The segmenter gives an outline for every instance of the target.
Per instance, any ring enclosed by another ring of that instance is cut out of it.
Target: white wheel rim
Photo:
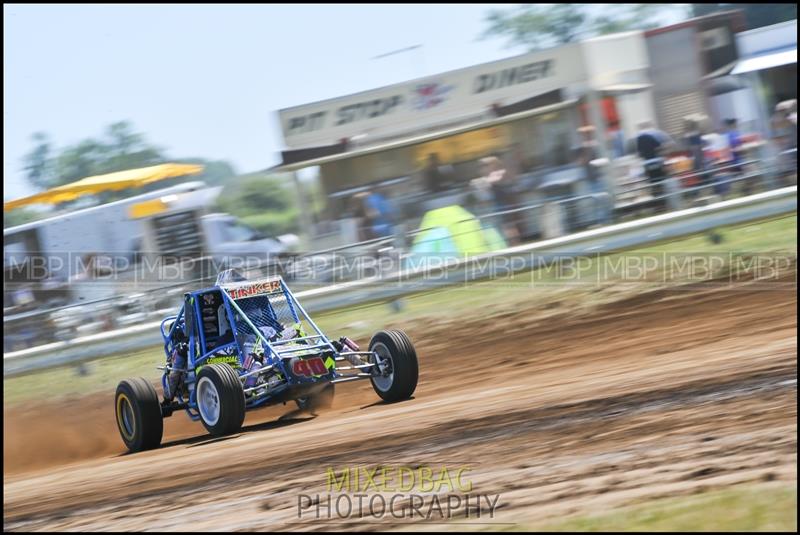
[[[220,411],[219,395],[213,382],[208,377],[204,377],[199,380],[197,387],[197,402],[200,414],[206,424],[213,426],[219,421]]]
[[[378,356],[377,367],[381,374],[382,375],[374,375],[372,378],[373,383],[378,390],[382,392],[388,391],[391,387],[393,383],[393,363],[390,352],[386,346],[381,342],[377,342],[372,348],[372,351]],[[392,371],[387,375],[383,375],[384,370],[388,367],[390,367]]]

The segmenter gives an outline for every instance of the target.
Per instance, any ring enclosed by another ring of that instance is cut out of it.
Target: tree
[[[52,147],[48,135],[42,132],[37,132],[30,137],[36,144],[35,148],[23,158],[24,168],[26,178],[35,188],[44,189],[50,187],[53,180],[51,154]]]
[[[147,144],[142,134],[133,131],[133,127],[128,121],[120,121],[110,125],[106,130],[106,142],[102,144],[103,156],[98,159],[95,171],[100,174],[156,165],[165,161],[165,156],[160,148]]]
[[[227,183],[237,175],[234,168],[228,161],[197,158],[170,159],[161,148],[148,142],[143,134],[137,131],[129,121],[118,121],[108,126],[100,138],[89,138],[55,152],[47,134],[39,132],[33,135],[34,149],[23,158],[26,179],[37,189],[47,189],[79,180],[91,176],[151,166],[172,160],[178,163],[192,163],[204,165],[204,172],[200,175],[179,177],[153,183],[137,189],[137,193],[147,192],[192,180],[201,180],[210,185],[221,185]],[[132,195],[130,190],[101,192],[97,195],[100,202],[106,202]]]
[[[743,10],[748,29],[753,29],[795,19],[797,18],[797,4],[769,4],[765,3],[735,4],[712,3],[708,4],[691,4],[693,16],[701,16],[721,11],[726,11],[738,9]]]
[[[69,183],[89,176],[155,165],[166,161],[166,156],[160,148],[146,142],[143,135],[134,131],[133,127],[128,121],[121,121],[109,125],[101,139],[89,138],[61,150],[57,155],[53,155],[53,148],[49,137],[45,133],[39,132],[33,135],[32,139],[37,146],[23,158],[24,169],[27,180],[38,189],[45,189]]]
[[[223,160],[210,160],[203,158],[183,158],[175,161],[178,163],[204,165],[204,170],[202,174],[191,177],[191,180],[197,180],[202,181],[209,185],[222,185],[226,184],[237,175],[235,167],[227,161]]]
[[[488,27],[480,38],[507,37],[509,46],[524,46],[531,51],[569,43],[594,36],[638,29],[655,28],[659,23],[656,17],[668,6],[656,4],[604,4],[600,5],[580,4],[557,4],[553,5],[525,4],[510,10],[491,10],[486,17]]]
[[[18,208],[10,211],[4,211],[3,229],[8,228],[34,221],[45,216],[44,214],[28,209],[22,208]]]
[[[293,199],[291,190],[281,178],[260,173],[254,173],[239,177],[227,184],[218,200],[218,208],[239,218],[245,223],[269,236],[274,236],[298,231],[298,211]]]
[[[105,159],[106,149],[100,142],[90,138],[82,141],[77,144],[64,149],[54,161],[55,175],[53,186],[69,183],[92,175],[97,174]]]
[[[225,189],[225,202],[226,211],[243,215],[250,215],[270,211],[285,211],[292,205],[291,192],[284,187],[279,178],[257,173],[241,176],[235,183]]]
[[[170,159],[161,148],[147,142],[144,135],[136,131],[129,121],[119,121],[108,126],[100,139],[88,138],[74,145],[66,147],[54,156],[51,142],[47,134],[39,132],[33,135],[32,139],[36,144],[33,150],[23,158],[26,179],[37,189],[44,189],[72,182],[89,176],[151,166],[166,162]],[[210,185],[219,185],[224,184],[236,175],[236,170],[229,162],[222,160],[210,160],[198,157],[173,159],[176,163],[188,163],[204,165],[204,172],[198,176],[188,177],[184,180],[201,180]]]

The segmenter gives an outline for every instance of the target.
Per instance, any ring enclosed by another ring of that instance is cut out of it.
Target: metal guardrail
[[[305,260],[330,256],[342,257],[379,251],[391,248],[400,240],[404,243],[409,243],[418,235],[427,232],[431,228],[421,228],[407,231],[400,236],[394,235],[367,240],[336,247],[299,254],[293,259],[299,265]],[[49,317],[53,314],[71,311],[76,315],[83,314],[86,321],[90,321],[93,314],[99,310],[110,307],[120,301],[121,295],[67,304],[50,308],[33,310],[11,315],[4,316],[4,325],[9,332],[14,330],[14,326],[35,320]],[[597,199],[597,195],[583,195],[516,207],[474,217],[481,222],[494,222],[505,215],[527,213],[543,209],[548,204],[563,206],[568,211],[573,211],[577,204],[586,201],[594,203]],[[157,288],[136,290],[139,301],[153,301],[175,292],[180,296],[186,290],[195,286],[198,288],[212,284],[216,276],[216,272],[205,276],[189,280],[183,280],[170,284],[161,284]],[[276,261],[270,260],[245,268],[250,273],[273,269]],[[210,259],[210,255],[196,259],[199,262]],[[324,279],[319,283],[325,283]]]
[[[607,194],[594,193],[546,198],[535,204],[515,204],[493,213],[475,214],[479,221],[502,227],[504,217],[511,216],[517,228],[531,228],[531,219],[542,219],[546,206],[563,210],[562,222],[563,226],[557,234],[561,235],[581,230],[592,224],[623,220],[634,214],[666,204],[669,209],[676,210],[685,207],[688,195],[701,195],[704,190],[740,183],[755,183],[772,189],[776,188],[774,162],[770,165],[767,160],[747,160],[736,164],[710,166],[702,171],[691,171],[669,176],[658,182],[652,182],[645,177],[625,184],[629,188],[617,194],[624,195],[652,192],[655,186],[668,193],[615,203]],[[141,321],[153,316],[158,308],[170,306],[169,296],[180,294],[187,289],[205,286],[216,277],[216,272],[204,277],[181,281],[151,289],[135,289],[136,296],[123,293],[117,295],[14,314],[4,315],[5,350],[13,350],[20,342],[27,344],[44,336],[46,343],[77,336],[69,331],[79,325],[97,328],[102,322],[105,329],[120,329],[136,321]],[[372,239],[297,255],[293,260],[301,265],[304,260],[356,254],[380,254],[399,245],[401,249],[416,236],[431,229],[415,229],[396,235]],[[60,314],[62,318],[67,314],[75,319],[56,332],[31,332],[28,326],[37,319],[46,320]],[[140,311],[130,316],[125,313],[112,313],[111,309],[119,305],[121,298]],[[693,175],[706,177],[706,183],[691,187],[677,187],[683,179]],[[311,283],[287,277],[295,286],[329,284],[330,278],[323,275]],[[254,272],[275,268],[273,260],[247,270]],[[730,175],[726,171],[748,168],[749,172]],[[538,234],[535,239],[541,239],[541,221],[533,234]],[[529,231],[523,241],[533,242]],[[338,267],[329,269],[329,273],[340,271]]]
[[[454,284],[478,280],[487,276],[485,271],[474,268],[487,260],[508,255],[532,253],[526,262],[508,267],[508,273],[533,269],[550,255],[573,255],[605,253],[712,229],[719,226],[740,223],[797,211],[797,187],[793,186],[750,196],[608,226],[472,257],[449,263],[442,276],[428,279],[429,268],[418,268],[296,293],[309,313],[397,298],[406,295]],[[118,330],[91,335],[4,354],[4,376],[10,376],[42,368],[74,363],[86,360],[162,344],[158,321]]]
[[[314,310],[324,310],[388,299],[458,283],[480,280],[480,271],[472,269],[489,259],[510,255],[529,253],[541,253],[540,257],[528,256],[527,261],[508,268],[507,274],[536,268],[540,262],[547,261],[549,256],[577,255],[615,252],[655,241],[670,239],[719,227],[797,211],[797,187],[794,186],[741,198],[608,226],[472,257],[449,265],[446,276],[427,280],[425,268],[397,273],[389,276],[356,281],[318,290],[311,290],[297,294]]]

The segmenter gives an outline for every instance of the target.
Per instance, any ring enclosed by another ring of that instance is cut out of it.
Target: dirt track
[[[9,529],[261,529],[330,529],[332,525],[297,517],[297,494],[325,493],[327,467],[396,465],[469,466],[475,493],[501,494],[494,522],[528,524],[564,514],[591,512],[656,497],[686,494],[748,482],[778,481],[796,482],[797,414],[796,274],[770,288],[743,283],[734,287],[665,291],[602,307],[589,314],[563,314],[544,317],[516,310],[507,318],[462,324],[457,331],[448,326],[409,327],[420,353],[421,380],[414,399],[394,405],[379,405],[368,383],[340,386],[333,410],[315,418],[293,414],[278,422],[287,409],[270,409],[249,415],[243,434],[212,441],[180,414],[166,423],[165,448],[136,455],[122,455],[109,396],[73,401],[58,414],[50,406],[27,412],[4,411],[4,528]],[[407,522],[386,517],[383,527],[408,527]],[[353,520],[353,529],[374,529],[376,525]]]

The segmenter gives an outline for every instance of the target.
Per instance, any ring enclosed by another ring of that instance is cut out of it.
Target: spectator
[[[689,152],[692,163],[692,168],[697,178],[701,184],[705,184],[707,178],[704,173],[706,165],[704,151],[705,143],[700,124],[700,118],[694,117],[687,117],[684,123],[684,133],[683,142],[685,150]]]
[[[372,231],[372,226],[368,214],[365,198],[367,197],[368,193],[364,192],[360,192],[351,197],[351,212],[353,217],[356,221],[356,226],[358,230],[358,241],[365,241],[373,238]]]
[[[510,191],[511,179],[511,175],[507,171],[502,162],[498,157],[493,155],[483,159],[482,161],[484,172],[490,186],[494,203],[494,208],[499,211],[508,208],[513,202],[513,198]]]
[[[452,166],[448,165],[444,166],[440,164],[438,154],[432,152],[428,157],[428,162],[423,171],[425,186],[428,192],[433,193],[438,193],[444,191],[453,185],[454,179],[454,174]]]
[[[516,181],[521,175],[531,172],[531,166],[529,160],[524,157],[521,145],[517,142],[512,144],[506,156],[506,164],[505,166],[508,177],[512,182]]]
[[[610,151],[614,158],[620,158],[626,155],[626,143],[624,131],[620,127],[619,121],[615,119],[609,125],[609,141]]]
[[[493,191],[489,176],[491,172],[490,158],[484,158],[480,160],[480,176],[470,181],[471,197],[473,200],[471,204],[476,215],[481,215],[492,212],[495,206],[495,203]]]
[[[368,223],[371,227],[371,232],[374,237],[384,237],[392,235],[394,220],[394,211],[391,204],[385,196],[377,192],[369,192],[364,199]]]
[[[514,189],[516,178],[507,171],[498,156],[490,156],[481,160],[484,177],[483,184],[488,185],[493,211],[504,211],[513,208],[515,201],[515,193]],[[519,243],[520,229],[519,212],[500,215],[503,232],[507,240],[513,245]]]
[[[704,143],[704,152],[705,160],[708,165],[722,164],[730,159],[730,150],[726,136],[719,134],[715,130],[701,136]]]
[[[742,141],[741,140],[741,135],[738,129],[738,124],[737,119],[733,118],[725,119],[725,133],[731,152],[731,163],[738,167],[735,168],[737,172],[741,172],[741,170],[738,166],[742,161],[741,152]]]
[[[599,157],[598,143],[594,138],[595,129],[589,125],[577,129],[582,138],[582,142],[576,153],[577,164],[583,168],[586,181],[589,191],[593,195],[594,209],[594,224],[605,224],[610,222],[609,204],[610,199],[597,161]]]
[[[566,132],[562,132],[558,135],[556,144],[554,148],[551,152],[546,153],[547,165],[562,166],[569,165],[571,158],[571,143],[569,139],[569,134]]]
[[[791,99],[781,103],[786,111],[787,115],[787,118],[792,125],[796,128],[797,124],[796,123],[796,99]],[[796,146],[796,140],[795,143]]]
[[[640,157],[646,161],[649,160],[663,158],[663,155],[670,150],[674,143],[668,134],[654,127],[652,121],[642,121],[639,125],[639,131],[636,140],[636,150]]]
[[[656,208],[661,211],[666,207],[665,190],[663,182],[667,179],[664,156],[674,144],[671,138],[664,132],[655,128],[651,121],[644,121],[639,124],[639,130],[636,140],[636,149],[639,156],[644,161],[645,173],[651,184],[652,195],[657,199]]]
[[[781,102],[775,107],[775,111],[771,120],[772,140],[777,153],[777,166],[778,174],[783,185],[787,185],[787,178],[793,174],[796,176],[797,157],[796,100]],[[795,153],[790,152],[793,148]]]
[[[594,137],[595,128],[591,126],[585,126],[578,129],[578,132],[582,139],[581,144],[577,150],[577,158],[578,162],[584,169],[587,180],[592,184],[596,183],[599,178],[599,173],[596,167],[590,164],[599,157],[598,144]]]
[[[742,140],[738,130],[737,121],[734,117],[724,120],[723,131],[723,136],[728,147],[727,158],[725,164],[727,168],[725,173],[721,175],[722,180],[718,181],[715,187],[715,192],[719,195],[724,196],[730,192],[732,185],[730,181],[734,175],[741,174],[742,170],[740,165],[742,160],[741,153]],[[746,193],[748,188],[744,188]]]
[[[774,137],[781,139],[780,146],[780,150],[788,150],[797,148],[796,99],[779,102],[776,106],[773,118],[773,125]]]
[[[491,156],[480,159],[480,176],[469,183],[475,191],[476,196],[485,211],[496,211],[501,210],[506,203],[507,199],[504,186],[508,180],[508,175],[499,158],[495,156]]]

